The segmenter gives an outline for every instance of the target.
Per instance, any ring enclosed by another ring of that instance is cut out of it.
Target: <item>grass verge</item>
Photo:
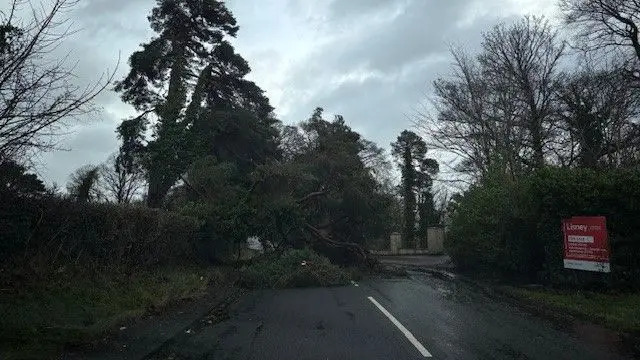
[[[117,328],[127,321],[151,312],[160,312],[171,303],[204,295],[210,282],[220,282],[224,279],[221,271],[196,267],[182,267],[147,270],[130,275],[118,274],[102,275],[91,278],[83,278],[73,277],[56,280],[46,284],[32,284],[18,290],[6,290],[0,292],[0,359],[52,358],[66,346],[72,346],[89,341],[99,335]]]
[[[531,302],[540,303],[560,311],[568,312],[581,318],[600,324],[617,331],[640,333],[640,293],[621,293],[617,294],[552,290],[540,289],[528,289],[508,287],[504,289],[510,294]]]

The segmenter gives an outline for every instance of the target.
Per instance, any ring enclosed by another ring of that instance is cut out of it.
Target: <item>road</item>
[[[583,331],[580,336],[567,324],[560,326],[483,295],[464,282],[442,279],[418,272],[411,272],[409,278],[371,280],[343,287],[281,290],[250,293],[233,306],[229,318],[222,322],[210,325],[205,322],[175,338],[147,359],[436,359],[627,359],[614,348],[615,341],[609,338],[585,337]]]

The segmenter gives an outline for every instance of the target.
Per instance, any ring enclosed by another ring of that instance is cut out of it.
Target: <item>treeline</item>
[[[526,17],[510,24],[500,24],[484,34],[480,52],[472,55],[460,50],[453,50],[454,67],[450,76],[434,81],[436,113],[421,118],[420,125],[429,135],[430,145],[456,154],[460,160],[454,168],[472,182],[468,191],[456,197],[450,205],[449,250],[456,262],[465,267],[526,276],[530,279],[576,282],[576,274],[562,269],[560,219],[577,215],[603,215],[607,217],[613,251],[613,270],[616,281],[638,285],[640,246],[633,219],[638,217],[637,171],[640,159],[640,129],[637,124],[640,107],[639,79],[640,49],[636,19],[640,13],[640,5],[625,1],[564,0],[560,4],[565,23],[562,34],[544,18]],[[569,43],[560,36],[567,33],[575,35]]]

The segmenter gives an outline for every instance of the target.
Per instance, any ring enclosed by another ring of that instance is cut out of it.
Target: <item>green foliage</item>
[[[131,70],[127,77],[117,85],[116,90],[121,91],[123,100],[134,105],[138,109],[147,109],[159,103],[163,106],[163,111],[170,112],[179,104],[161,102],[162,92],[157,86],[159,82],[171,82],[171,92],[176,92],[185,86],[183,76],[195,73],[200,60],[209,59],[213,60],[222,55],[228,56],[224,61],[235,60],[235,66],[246,68],[246,64],[242,58],[234,59],[234,52],[219,50],[210,51],[207,46],[226,47],[231,46],[224,40],[224,36],[235,36],[238,29],[235,19],[222,2],[211,0],[188,1],[184,0],[174,1],[159,0],[153,9],[149,18],[151,29],[160,35],[143,45],[143,49],[133,53],[129,60]]]
[[[0,203],[0,231],[2,238],[0,245],[0,271],[2,282],[17,285],[24,281],[33,281],[50,278],[53,274],[69,271],[108,271],[114,268],[124,268],[133,269],[165,264],[189,264],[197,261],[195,246],[199,224],[193,219],[162,211],[138,207],[126,207],[104,204],[78,203],[73,201],[49,197],[40,199],[13,196],[4,198]]]
[[[247,174],[254,169],[256,165],[265,163],[269,159],[278,158],[277,144],[278,132],[274,125],[276,121],[269,117],[260,118],[254,112],[238,109],[232,109],[223,111],[204,112],[197,120],[189,136],[193,144],[193,155],[197,158],[203,156],[213,156],[219,162],[233,162],[242,174]]]
[[[386,235],[390,232],[389,215],[392,203],[392,195],[386,192],[374,176],[374,172],[362,161],[361,153],[367,148],[365,139],[347,125],[342,117],[338,115],[332,122],[322,119],[322,109],[317,109],[309,120],[300,126],[309,141],[301,152],[294,157],[294,162],[306,167],[309,174],[313,176],[304,188],[305,192],[296,195],[301,198],[310,193],[319,191],[323,194],[305,208],[307,222],[327,226],[333,238],[339,241],[347,241],[366,246],[367,241]]]
[[[486,179],[482,182],[473,186],[451,206],[451,221],[445,244],[447,251],[460,268],[469,269],[477,269],[487,271],[524,273],[530,271],[531,261],[528,257],[532,254],[525,248],[529,245],[533,234],[527,206],[529,202],[522,184],[512,179],[500,176],[493,176]]]
[[[123,100],[142,112],[138,117],[124,121],[118,129],[122,142],[120,152],[125,164],[134,163],[136,158],[147,168],[149,187],[148,204],[153,207],[161,207],[166,194],[193,162],[202,156],[213,155],[220,162],[232,162],[243,171],[248,172],[267,157],[276,155],[277,133],[269,101],[258,86],[244,77],[251,71],[248,63],[236,53],[228,38],[236,35],[238,28],[235,19],[223,2],[213,0],[179,1],[159,0],[149,19],[152,28],[158,35],[131,55],[129,61],[131,68],[129,74],[115,86]],[[149,114],[154,114],[153,138],[145,142],[143,135],[151,123]]]
[[[538,216],[537,235],[545,246],[546,264],[551,280],[560,282],[573,281],[571,273],[562,270],[562,249],[560,220],[570,216],[581,215],[606,216],[612,254],[613,280],[619,286],[640,286],[640,223],[637,219],[640,215],[640,172],[633,170],[611,169],[602,171],[586,169],[578,169],[566,170],[549,168],[539,172],[531,180],[531,195],[535,202],[534,212]],[[590,280],[579,278],[580,282]]]
[[[347,284],[350,279],[349,274],[341,268],[332,264],[327,258],[316,253],[309,249],[293,249],[278,255],[267,256],[247,266],[241,270],[241,285],[251,288],[279,288],[342,285]]]
[[[11,160],[6,160],[4,161],[0,161],[0,196],[4,193],[8,194],[27,195],[42,195],[45,191],[45,187],[42,181],[35,174],[29,173],[25,167]]]
[[[238,253],[250,236],[257,236],[267,250],[307,246],[311,244],[334,260],[348,262],[341,250],[323,248],[316,236],[307,232],[307,226],[323,228],[334,241],[365,245],[375,239],[387,237],[393,225],[389,220],[394,198],[375,180],[373,169],[366,166],[361,153],[366,150],[371,160],[383,159],[382,151],[367,143],[338,117],[332,123],[321,118],[321,111],[317,110],[309,121],[301,125],[301,129],[287,128],[300,135],[284,160],[271,159],[255,166],[249,173],[238,157],[220,163],[221,154],[204,157],[194,163],[186,174],[184,184],[171,195],[170,207],[178,209],[183,214],[195,217],[202,221],[202,244],[212,259],[219,261]]]
[[[212,157],[207,157],[195,162],[186,175],[186,180],[189,185],[186,189],[186,203],[179,209],[180,213],[200,220],[202,224],[200,238],[200,244],[210,260],[217,261],[227,261],[244,246],[248,237],[253,235],[255,212],[249,201],[249,192],[247,188],[242,186],[237,167],[232,163],[219,163]]]
[[[310,182],[314,182],[315,178],[310,172],[306,165],[293,162],[277,162],[273,161],[258,167],[252,174],[252,180],[254,184],[252,200],[256,211],[256,216],[253,221],[256,226],[256,234],[259,234],[264,244],[270,244],[275,248],[280,248],[286,246],[303,246],[304,238],[302,231],[305,221],[305,211],[298,200],[306,191]]]
[[[412,131],[404,130],[392,145],[392,153],[397,159],[402,175],[401,192],[404,204],[404,217],[403,240],[406,247],[413,248],[416,244],[416,215],[419,215],[418,232],[420,239],[425,239],[428,226],[432,225],[435,209],[432,191],[432,178],[439,170],[439,166],[436,160],[430,158],[426,158],[427,148],[425,141]]]
[[[383,151],[351,129],[339,115],[332,122],[322,119],[322,109],[318,108],[307,122],[302,123],[299,127],[289,126],[281,128],[284,133],[280,147],[284,158],[272,158],[256,167],[246,176],[241,166],[234,184],[240,184],[246,190],[243,205],[252,209],[250,221],[252,234],[259,237],[266,249],[312,246],[333,260],[347,262],[354,260],[345,258],[345,250],[336,245],[331,250],[321,243],[327,239],[341,243],[353,243],[365,246],[372,240],[387,237],[393,224],[389,219],[394,199],[376,179],[376,169],[371,167],[383,163],[385,159]],[[308,228],[321,229],[326,239],[321,238]]]
[[[639,287],[640,268],[640,225],[637,220],[640,215],[640,172],[629,170],[605,170],[545,168],[524,179],[517,180],[493,175],[470,188],[452,207],[451,224],[447,239],[447,249],[456,263],[465,268],[474,269],[490,269],[514,275],[525,275],[534,279],[585,285],[595,279],[587,274],[564,269],[562,259],[563,240],[560,223],[563,218],[574,216],[606,216],[612,252],[613,284],[617,286]]]

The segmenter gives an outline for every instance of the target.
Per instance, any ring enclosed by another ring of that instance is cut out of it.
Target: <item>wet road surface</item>
[[[211,325],[205,324],[175,338],[147,359],[427,359],[622,359],[629,358],[616,351],[613,343],[599,343],[581,336],[568,325],[558,325],[520,310],[511,305],[491,299],[461,281],[439,279],[425,274],[412,272],[410,278],[371,280],[343,287],[265,291],[248,294],[232,307],[230,317],[225,321]]]

